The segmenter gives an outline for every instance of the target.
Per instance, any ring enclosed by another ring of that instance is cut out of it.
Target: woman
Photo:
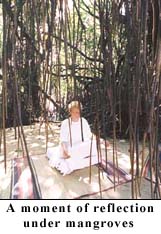
[[[77,101],[73,101],[69,104],[68,109],[70,116],[69,118],[64,120],[61,125],[60,134],[60,146],[54,149],[48,149],[47,154],[49,160],[50,166],[56,168],[64,175],[69,174],[73,171],[79,169],[89,166],[90,164],[93,165],[98,163],[97,149],[95,140],[92,140],[92,135],[89,124],[85,118],[81,117],[81,104]]]

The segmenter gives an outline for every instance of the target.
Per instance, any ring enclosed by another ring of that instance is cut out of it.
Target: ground
[[[117,140],[117,150],[118,166],[123,169],[126,178],[121,178],[116,176],[116,178],[111,174],[108,178],[106,173],[99,169],[99,167],[95,166],[78,170],[64,177],[55,169],[50,168],[46,154],[47,147],[52,147],[58,145],[59,139],[60,123],[50,123],[48,127],[44,124],[40,127],[40,123],[29,126],[24,126],[24,131],[26,138],[29,154],[33,160],[41,190],[43,200],[44,199],[101,199],[99,198],[108,199],[131,199],[132,195],[131,191],[132,185],[131,181],[129,153],[128,151],[129,145],[127,141],[123,140]],[[25,154],[22,149],[21,141],[15,140],[14,129],[12,128],[6,130],[7,147],[7,169],[5,174],[4,165],[3,147],[2,146],[0,157],[0,199],[9,199],[13,188],[11,187],[12,163],[14,158],[21,157]],[[150,199],[151,197],[150,187],[151,185],[149,181],[143,178],[139,178],[139,180],[135,181],[133,185],[135,192],[134,197],[140,199]],[[107,149],[108,160],[113,161],[113,150],[112,145]],[[105,155],[105,149],[102,145],[102,154]],[[138,186],[141,192],[140,194],[138,191]],[[115,187],[113,181],[115,179]],[[120,185],[117,184],[119,180]]]

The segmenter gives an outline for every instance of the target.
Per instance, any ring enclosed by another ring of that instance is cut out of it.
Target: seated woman
[[[68,108],[70,116],[69,118],[64,120],[61,125],[60,134],[60,146],[53,148],[49,148],[47,151],[47,155],[49,159],[49,163],[51,167],[56,168],[64,175],[69,174],[73,171],[79,169],[93,165],[98,163],[98,155],[97,151],[96,140],[92,140],[92,135],[89,124],[86,119],[80,116],[81,108],[81,104],[77,101],[73,101],[69,104]]]

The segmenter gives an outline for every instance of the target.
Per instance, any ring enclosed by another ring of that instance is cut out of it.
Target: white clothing
[[[83,117],[82,120],[82,132],[81,134],[81,123],[80,118],[78,122],[72,122],[71,119],[67,119],[63,121],[61,126],[60,133],[60,141],[67,144],[68,150],[68,152],[71,157],[67,159],[64,159],[63,156],[62,152],[62,148],[63,147],[59,146],[53,148],[49,148],[47,151],[47,155],[49,159],[49,163],[51,167],[56,168],[64,175],[71,173],[72,171],[86,167],[88,167],[90,164],[93,165],[98,163],[98,161],[96,141],[94,140],[93,139],[91,143],[91,131],[88,123]],[[82,141],[82,135],[83,132],[83,140],[85,141]],[[90,156],[91,154],[91,158],[90,160]],[[70,136],[71,133],[71,138]]]
[[[71,144],[70,139],[70,133],[71,135],[71,139],[73,146],[75,143],[79,143],[82,142],[82,132],[83,134],[84,141],[89,140],[91,137],[91,131],[88,123],[86,119],[82,118],[77,121],[78,122],[71,121],[71,118],[68,119],[65,119],[62,123],[60,133],[60,141],[62,142],[66,142],[70,145]],[[82,122],[82,130],[81,127],[81,120]]]

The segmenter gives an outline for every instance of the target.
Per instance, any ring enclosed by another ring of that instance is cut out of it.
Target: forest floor
[[[90,177],[90,172],[89,168],[78,170],[66,176],[62,176],[57,170],[50,167],[46,155],[46,148],[58,145],[59,141],[60,123],[50,123],[48,129],[48,143],[46,146],[46,129],[45,124],[42,125],[40,130],[40,123],[29,126],[24,126],[24,131],[29,152],[34,164],[40,186],[43,199],[73,199],[77,198],[88,199],[98,199],[102,198],[107,199],[132,199],[131,190],[132,187],[130,169],[129,144],[126,140],[117,140],[117,151],[118,165],[126,174],[127,181],[122,182],[120,185],[114,186],[114,182],[109,179],[112,177],[107,177],[105,172],[100,172],[97,166],[91,166],[91,180]],[[7,159],[7,167],[5,173],[4,166],[3,146],[0,155],[0,199],[9,199],[11,194],[12,186],[11,187],[12,164],[14,158],[20,157],[24,156],[22,150],[21,143],[16,139],[15,141],[14,130],[13,128],[10,129],[6,129]],[[140,179],[132,185],[136,188],[139,183],[140,193],[137,191],[134,198],[143,199],[151,199],[151,185],[149,181],[144,178]],[[108,159],[112,162],[113,154],[112,144],[107,150]],[[102,150],[105,154],[104,146],[101,146]],[[115,179],[117,183],[117,178],[115,178]],[[102,192],[100,194],[100,188]]]

